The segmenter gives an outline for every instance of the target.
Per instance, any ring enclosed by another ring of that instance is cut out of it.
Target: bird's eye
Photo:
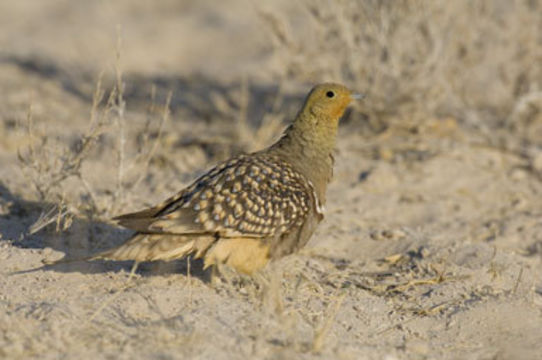
[[[326,95],[328,98],[333,98],[335,95],[336,94],[332,91],[328,91],[327,90]]]

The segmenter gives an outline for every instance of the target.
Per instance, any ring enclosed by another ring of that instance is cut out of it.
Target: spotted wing
[[[126,215],[118,218],[121,225],[132,228],[141,232],[181,234],[217,234],[223,237],[273,237],[284,233],[294,228],[299,228],[305,220],[311,205],[315,203],[313,191],[307,181],[288,164],[275,157],[262,155],[256,156],[240,156],[217,166],[201,177],[188,187],[159,206],[137,213]]]

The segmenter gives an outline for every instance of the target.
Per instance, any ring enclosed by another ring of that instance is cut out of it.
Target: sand
[[[514,150],[520,135],[508,128],[498,132],[508,148],[487,139],[487,132],[451,116],[430,118],[413,133],[398,125],[382,131],[368,131],[363,104],[356,105],[343,121],[337,145],[335,175],[329,188],[326,218],[303,251],[274,262],[256,280],[229,273],[213,281],[197,262],[144,264],[129,281],[131,262],[79,262],[42,268],[42,260],[86,255],[120,242],[131,234],[108,220],[112,215],[136,210],[165,199],[222,158],[269,144],[296,111],[311,82],[278,81],[275,75],[281,66],[252,3],[199,1],[173,2],[77,2],[57,0],[47,2],[21,1],[0,3],[0,135],[0,357],[8,359],[38,358],[199,359],[538,359],[542,351],[542,184],[540,174],[542,154],[534,145],[528,155]],[[100,77],[106,99],[115,82],[115,68],[122,69],[124,106],[116,100],[93,107],[93,95]],[[105,121],[93,134],[92,116]],[[162,111],[171,92],[170,117]],[[40,214],[51,222],[38,230]],[[88,151],[79,152],[85,139],[91,139]],[[277,6],[287,13],[291,5],[282,1]]]

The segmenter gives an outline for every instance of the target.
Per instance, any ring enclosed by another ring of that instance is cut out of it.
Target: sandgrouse
[[[280,139],[268,148],[251,154],[237,156],[218,165],[203,175],[186,188],[157,206],[140,211],[119,216],[115,218],[121,226],[135,230],[135,235],[123,244],[94,256],[90,260],[104,259],[111,260],[132,260],[138,262],[161,260],[168,261],[191,255],[197,258],[203,257],[205,269],[212,265],[225,264],[242,273],[250,274],[266,265],[268,261],[292,253],[305,245],[322,219],[326,197],[326,187],[332,176],[333,158],[339,119],[351,101],[358,96],[342,85],[330,83],[316,85],[308,95],[302,109]]]

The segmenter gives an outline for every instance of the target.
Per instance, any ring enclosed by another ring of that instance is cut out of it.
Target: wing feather
[[[301,227],[314,201],[314,192],[307,181],[286,163],[270,156],[250,156],[240,156],[217,166],[196,180],[188,187],[155,207],[115,217],[120,225],[140,232],[153,234],[204,235],[215,234],[222,238],[249,237],[257,238],[278,237],[282,234]]]

